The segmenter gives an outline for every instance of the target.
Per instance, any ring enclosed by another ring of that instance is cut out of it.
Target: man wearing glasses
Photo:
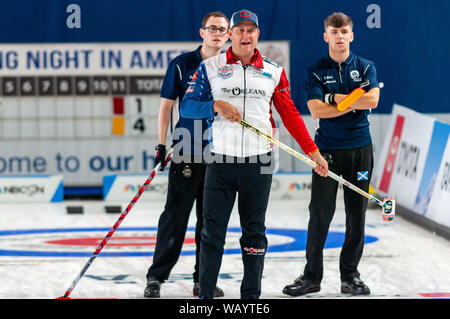
[[[203,148],[208,144],[203,139],[204,132],[208,127],[207,120],[192,120],[179,115],[179,110],[174,107],[176,100],[181,101],[187,89],[190,85],[198,65],[205,59],[219,54],[228,38],[229,19],[221,12],[210,12],[203,18],[202,27],[199,32],[203,40],[202,44],[194,51],[183,54],[175,58],[168,66],[161,90],[161,97],[158,121],[158,129],[159,143],[156,148],[157,152],[155,164],[161,163],[161,171],[164,170],[164,165],[166,154],[166,138],[169,124],[175,125],[175,129],[170,131],[174,148],[173,160],[170,166],[168,181],[168,190],[165,207],[159,219],[156,245],[152,263],[147,274],[147,285],[144,292],[144,297],[153,298],[160,298],[160,286],[169,276],[179,257],[184,240],[191,211],[195,200],[197,219],[195,234],[196,250],[196,263],[194,268],[193,279],[194,283],[193,294],[197,297],[199,289],[199,253],[201,236],[200,235],[203,224],[202,209],[205,166],[202,161]],[[219,287],[215,287],[213,293],[215,297],[221,297],[225,294]],[[177,145],[184,145],[180,149]]]
[[[196,78],[186,92],[180,108],[182,116],[190,118],[214,118],[211,127],[211,156],[213,160],[207,164],[204,193],[204,222],[200,254],[200,298],[208,299],[213,298],[222,259],[228,222],[238,193],[238,207],[242,232],[240,243],[244,272],[240,289],[241,299],[259,299],[261,292],[261,281],[267,244],[265,233],[265,218],[272,178],[272,172],[269,168],[272,157],[270,143],[236,123],[243,119],[254,125],[267,134],[272,134],[271,105],[272,101],[284,124],[305,152],[317,163],[316,172],[323,176],[327,175],[327,163],[319,152],[290,96],[290,89],[284,68],[260,54],[256,47],[260,33],[258,19],[254,13],[247,10],[241,10],[232,15],[229,33],[232,44],[226,53],[220,54],[202,62],[196,73]]]

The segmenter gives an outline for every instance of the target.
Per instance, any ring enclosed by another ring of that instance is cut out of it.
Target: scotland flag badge
[[[357,172],[357,180],[360,181],[364,181],[368,180],[368,171],[360,171],[362,172]]]

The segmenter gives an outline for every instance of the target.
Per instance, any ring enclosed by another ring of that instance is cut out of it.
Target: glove
[[[333,163],[332,156],[328,153],[324,153],[323,156],[325,160],[326,160],[328,164],[332,164]]]
[[[337,103],[335,101],[334,97],[334,93],[328,93],[326,94],[325,94],[323,98],[323,102],[328,103],[326,104],[336,105]]]
[[[158,144],[155,149],[157,151],[155,159],[155,166],[159,164],[157,163],[161,163],[161,165],[159,169],[160,171],[164,171],[166,158],[166,146],[162,144]]]

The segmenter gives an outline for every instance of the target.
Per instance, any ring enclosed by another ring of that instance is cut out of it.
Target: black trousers
[[[307,238],[306,257],[307,262],[303,273],[305,277],[317,283],[321,282],[323,275],[323,249],[328,232],[336,207],[336,196],[338,188],[338,182],[328,177],[324,179],[313,171],[312,180],[311,199],[309,207],[310,215]],[[345,237],[340,256],[340,273],[342,281],[359,275],[357,268],[363,252],[365,228],[365,215],[367,207],[367,199],[349,188],[344,187],[344,197],[346,220],[346,228]],[[372,144],[361,148],[345,150],[321,150],[322,154],[330,154],[332,158],[329,169],[364,191],[368,191],[373,168],[373,157]],[[358,180],[358,172],[360,172],[359,176],[361,180]]]
[[[199,256],[201,236],[201,230],[203,226],[203,219],[202,215],[203,203],[203,189],[206,166],[201,163],[176,163],[172,162],[170,168],[168,179],[168,191],[164,210],[160,216],[158,224],[157,240],[153,258],[153,262],[147,273],[147,279],[151,276],[156,277],[159,281],[164,282],[168,278],[180,255],[186,232],[190,214],[193,207],[195,201],[197,218],[195,234],[196,250],[196,263],[194,267],[193,279],[195,283],[199,281]],[[186,176],[189,171],[186,167],[187,165],[191,170],[191,176]]]
[[[242,233],[240,241],[244,273],[240,288],[241,298],[246,299],[258,299],[261,292],[261,282],[265,255],[267,247],[267,239],[265,235],[265,218],[272,179],[272,173],[261,173],[261,169],[268,165],[260,163],[239,163],[225,164],[214,163],[207,165],[204,192],[204,226],[202,230],[202,236],[200,256],[200,294],[206,298],[213,298],[213,292],[216,285],[219,272],[221,266],[228,222],[238,193],[238,208]]]

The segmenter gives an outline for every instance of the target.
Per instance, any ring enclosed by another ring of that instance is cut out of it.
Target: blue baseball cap
[[[257,27],[259,27],[258,18],[256,14],[248,10],[244,9],[234,13],[233,14],[230,21],[230,28],[232,28],[240,22],[245,20],[254,22],[255,23]]]

